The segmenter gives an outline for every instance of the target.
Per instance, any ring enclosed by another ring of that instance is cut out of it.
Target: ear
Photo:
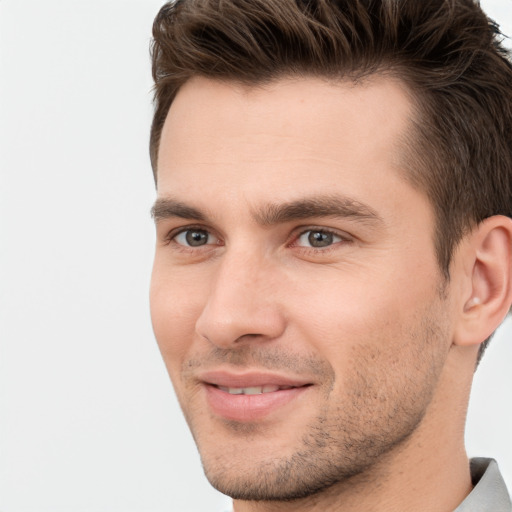
[[[461,294],[458,304],[459,315],[454,335],[454,345],[467,346],[478,345],[491,335],[504,319],[510,308],[512,301],[512,219],[504,216],[494,216],[485,220],[476,227],[461,245],[461,251],[458,257],[462,259],[462,278],[464,282],[460,288]]]

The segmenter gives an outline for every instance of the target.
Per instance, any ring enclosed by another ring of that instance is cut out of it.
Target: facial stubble
[[[377,465],[381,465],[385,456],[400,450],[417,429],[425,415],[432,398],[447,355],[446,331],[440,303],[435,305],[418,320],[419,328],[401,336],[404,342],[398,345],[372,341],[353,348],[347,362],[347,374],[337,378],[334,369],[327,361],[283,353],[275,348],[262,349],[246,345],[235,350],[216,350],[205,359],[210,363],[220,359],[240,366],[258,364],[260,368],[273,369],[292,368],[299,373],[321,375],[323,404],[317,415],[308,423],[291,454],[281,455],[278,447],[271,450],[274,455],[261,460],[244,455],[244,447],[254,446],[266,439],[272,448],[274,441],[271,428],[252,423],[248,424],[211,418],[231,439],[231,445],[219,454],[212,454],[207,446],[214,441],[197,428],[194,415],[184,412],[199,449],[205,473],[213,487],[237,500],[262,501],[291,501],[313,496],[358,477],[370,476]],[[188,369],[205,364],[200,360],[187,362]]]

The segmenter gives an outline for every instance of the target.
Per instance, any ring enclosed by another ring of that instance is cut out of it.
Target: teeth
[[[262,394],[263,392],[263,388],[261,387],[249,387],[247,388],[243,388],[243,394],[248,395],[253,395]]]
[[[273,392],[284,389],[291,389],[293,386],[284,386],[268,385],[260,386],[240,388],[232,388],[230,387],[216,386],[221,390],[230,394],[237,395],[254,395]]]
[[[281,387],[273,385],[267,385],[262,387],[262,393],[266,393],[278,391],[280,389],[286,389],[283,387]]]
[[[242,388],[227,388],[228,393],[233,394],[244,394],[244,392]]]

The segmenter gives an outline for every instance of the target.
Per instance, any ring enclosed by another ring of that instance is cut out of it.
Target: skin
[[[406,90],[398,82],[376,76],[360,85],[316,79],[285,79],[257,88],[196,78],[186,83],[177,95],[164,126],[158,163],[158,199],[155,209],[157,241],[151,289],[151,311],[155,335],[181,405],[199,449],[207,477],[216,488],[235,498],[235,512],[286,510],[400,511],[411,510],[452,511],[472,489],[463,441],[464,418],[478,346],[460,347],[454,344],[470,272],[462,251],[455,255],[450,284],[443,280],[434,252],[434,216],[429,200],[402,177],[399,141],[408,128],[412,107]],[[204,372],[215,370],[231,373],[268,372],[309,384],[294,399],[266,415],[249,421],[228,419],[212,411],[203,380]],[[325,241],[325,246],[311,247],[314,233]],[[190,246],[193,236],[206,238],[206,244]],[[312,208],[307,217],[298,216],[305,203]],[[296,202],[299,208],[282,208]]]

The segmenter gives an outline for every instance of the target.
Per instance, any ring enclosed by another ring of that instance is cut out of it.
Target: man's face
[[[181,405],[199,449],[207,477],[220,491],[240,499],[278,499],[304,497],[366,470],[417,432],[431,402],[450,344],[452,325],[434,250],[434,216],[428,200],[405,181],[400,166],[399,140],[408,128],[410,102],[398,83],[376,77],[362,85],[324,82],[318,79],[282,80],[257,89],[194,78],[181,89],[170,110],[162,135],[158,166],[157,243],[151,291],[152,318],[156,337]]]

